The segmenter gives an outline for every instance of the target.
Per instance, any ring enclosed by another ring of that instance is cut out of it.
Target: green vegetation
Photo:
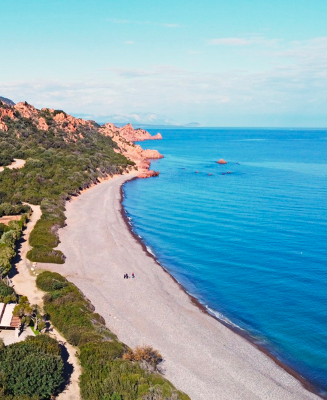
[[[50,272],[43,272],[37,278],[37,286],[48,293],[44,297],[45,312],[49,314],[52,322],[63,334],[68,342],[79,347],[80,359],[83,370],[80,382],[81,393],[83,400],[190,400],[187,395],[176,390],[173,385],[158,373],[152,371],[157,365],[161,358],[160,354],[149,347],[133,351],[117,339],[105,326],[105,322],[101,316],[93,312],[94,308],[78,289],[59,274]]]
[[[17,298],[16,294],[13,288],[7,285],[1,280],[0,281],[0,302],[7,303],[16,302]]]
[[[19,221],[10,221],[7,227],[5,224],[0,224],[0,278],[7,275],[11,269],[11,259],[15,256],[16,252],[15,251],[16,241],[21,237],[22,231],[26,223],[28,216],[27,214],[23,214]]]
[[[15,158],[26,159],[25,168],[10,170],[6,168],[0,175],[0,212],[4,202],[16,205],[22,201],[34,204],[41,205],[43,214],[31,236],[31,244],[34,248],[27,254],[30,261],[64,263],[64,257],[62,253],[53,249],[59,244],[57,233],[58,228],[64,225],[65,218],[63,213],[65,201],[82,190],[97,182],[98,178],[123,172],[130,165],[135,164],[114,151],[116,144],[112,139],[101,134],[96,123],[75,126],[68,129],[69,121],[57,122],[54,118],[61,110],[52,111],[47,108],[37,112],[35,119],[22,117],[17,110],[11,108],[15,116],[15,120],[4,115],[3,119],[8,127],[8,131],[0,131],[0,165],[8,165]],[[49,127],[48,131],[39,129],[37,122],[40,117],[44,118]],[[0,109],[10,109],[8,105],[1,104]]]
[[[0,343],[0,398],[6,400],[41,400],[49,399],[58,392],[60,386],[63,382],[63,371],[64,365],[61,356],[61,350],[57,341],[46,335],[41,335],[34,337],[28,337],[25,341],[6,346]]]

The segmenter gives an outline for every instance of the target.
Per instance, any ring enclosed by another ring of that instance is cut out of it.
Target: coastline
[[[120,188],[120,194],[121,198],[120,202],[121,206],[120,212],[123,220],[134,239],[139,242],[146,254],[155,261],[158,266],[163,269],[182,291],[188,296],[190,300],[199,310],[217,321],[236,334],[247,340],[250,344],[270,358],[280,367],[300,382],[305,389],[323,399],[327,399],[327,395],[323,395],[318,388],[310,382],[294,369],[281,361],[277,356],[273,355],[265,345],[256,341],[254,337],[250,335],[247,331],[240,328],[233,324],[229,324],[222,319],[220,319],[208,311],[208,308],[199,301],[196,297],[189,293],[183,285],[162,265],[156,256],[149,251],[145,243],[140,236],[135,233],[132,226],[129,222],[127,212],[123,206],[124,194],[123,188],[125,184],[138,178],[135,177],[122,184]]]
[[[123,184],[128,180],[135,179],[135,174],[129,174],[122,178],[118,177],[95,186],[68,205],[79,204],[93,207],[92,201],[99,196],[93,195],[86,199],[86,195],[92,193],[97,188],[107,185],[114,193],[116,204],[112,215],[110,215],[109,222],[116,222],[122,230],[121,221],[130,237],[141,249],[143,255],[138,254],[141,263],[145,263],[144,256],[151,260],[150,269],[154,264],[161,266],[160,271],[150,271],[158,278],[156,294],[165,285],[162,297],[152,298],[159,308],[163,300],[168,308],[168,314],[175,312],[170,319],[176,323],[180,322],[185,312],[192,315],[190,320],[183,321],[186,329],[178,336],[175,330],[167,332],[174,336],[168,345],[174,345],[177,339],[179,346],[185,346],[181,337],[192,339],[194,346],[190,342],[187,354],[194,353],[190,363],[185,361],[186,366],[179,363],[178,359],[173,360],[166,355],[167,369],[167,378],[180,389],[189,394],[194,400],[201,399],[216,399],[218,394],[223,399],[262,399],[266,398],[273,399],[318,399],[316,395],[303,389],[302,385],[312,391],[313,387],[297,373],[283,364],[265,349],[252,342],[250,338],[234,329],[230,326],[212,315],[171,276],[152,254],[147,251],[146,246],[142,241],[133,231],[127,220],[126,213],[122,205]],[[66,263],[62,266],[47,264],[38,267],[48,269],[62,273],[75,283],[95,305],[97,311],[104,316],[110,329],[117,334],[119,338],[130,346],[141,344],[140,339],[154,346],[165,355],[168,349],[152,342],[149,327],[146,322],[140,323],[125,316],[127,328],[131,326],[137,331],[133,338],[125,327],[113,320],[122,318],[121,314],[126,310],[127,314],[141,308],[140,317],[146,317],[146,312],[151,310],[141,302],[136,309],[123,302],[122,307],[115,307],[116,298],[107,291],[101,291],[101,296],[97,296],[102,281],[113,278],[110,270],[96,280],[94,269],[90,271],[82,265],[82,271],[76,264],[80,259],[70,244],[76,233],[76,224],[70,229],[70,219],[78,220],[78,231],[89,225],[89,219],[84,216],[82,220],[78,219],[81,213],[67,206],[68,226],[59,232],[62,244],[58,247],[68,255]],[[114,240],[112,244],[123,250],[128,250],[120,240],[116,226],[112,226],[112,236]],[[196,378],[203,368],[208,366],[209,374],[202,372],[201,382],[204,392],[199,393],[199,381],[191,385],[190,377]],[[228,349],[224,360],[217,360],[213,355],[213,346],[218,347],[216,357],[220,356],[224,347]],[[114,282],[114,286],[108,284],[112,289],[118,285],[118,293],[121,293],[122,286],[126,283],[120,280]],[[112,314],[107,312],[106,305],[121,311],[111,319]],[[83,254],[85,258],[86,244],[90,245],[86,238],[82,237],[84,241],[84,249],[79,248],[79,255]],[[221,370],[217,366],[223,367],[224,376],[216,380],[214,374]],[[96,207],[96,216],[101,217],[106,208],[100,209]],[[128,254],[127,261],[132,263],[132,257],[136,254],[132,251]],[[179,367],[185,367],[180,376],[175,377]],[[196,321],[199,332],[193,334],[190,330],[194,329]],[[208,360],[200,357],[203,351],[207,353]],[[160,324],[160,330],[168,330],[168,326]],[[126,258],[124,254],[123,261],[119,267],[125,267]],[[141,289],[147,291],[152,289],[148,284]],[[203,349],[194,349],[197,343]],[[138,301],[143,299],[137,297],[138,292],[134,293]],[[216,346],[217,339],[221,341],[220,345]],[[193,362],[198,358],[198,366]],[[172,296],[178,300],[176,305]],[[97,191],[106,193],[105,189]],[[70,254],[66,252],[70,246]],[[111,228],[106,224],[105,229]],[[101,303],[106,302],[105,308]],[[167,314],[167,307],[163,312]],[[236,359],[234,363],[231,357]],[[116,219],[120,217],[121,222]],[[193,386],[188,390],[189,385]],[[100,236],[102,232],[97,232]],[[95,261],[95,271],[97,266]],[[152,278],[152,283],[156,282]],[[187,376],[188,368],[190,372]],[[65,231],[65,235],[61,234]]]

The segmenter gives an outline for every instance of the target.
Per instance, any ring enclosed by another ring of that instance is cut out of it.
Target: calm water
[[[165,155],[164,159],[152,163],[152,169],[160,170],[160,178],[133,181],[126,184],[124,205],[134,229],[167,270],[192,294],[218,316],[244,329],[265,345],[286,364],[290,365],[327,392],[327,199],[327,130],[192,129],[188,130],[161,130],[164,140],[140,143],[143,148],[155,148]],[[228,165],[219,165],[214,162],[221,158],[227,159]]]

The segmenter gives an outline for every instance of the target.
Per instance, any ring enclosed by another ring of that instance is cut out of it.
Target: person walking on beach
[[[132,274],[132,278],[135,278],[135,276],[133,272]]]

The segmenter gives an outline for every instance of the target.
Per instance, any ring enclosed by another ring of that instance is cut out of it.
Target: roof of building
[[[17,304],[8,304],[0,303],[0,328],[9,328],[7,327],[18,328],[20,325],[20,321],[19,317],[13,316],[13,312],[16,305]]]

